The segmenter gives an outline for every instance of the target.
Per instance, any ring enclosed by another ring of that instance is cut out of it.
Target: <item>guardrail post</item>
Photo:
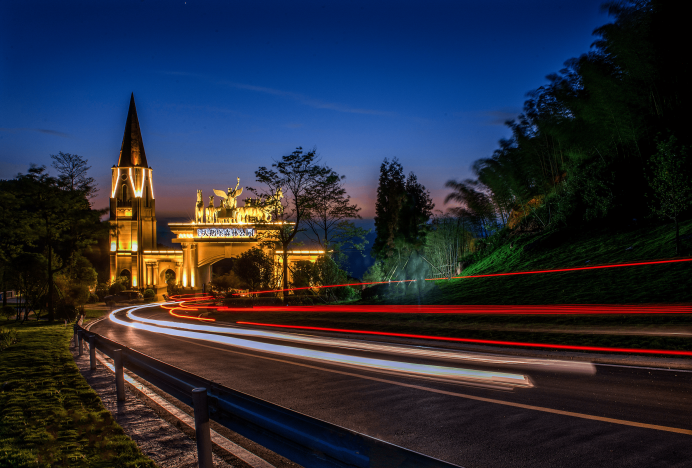
[[[93,334],[88,336],[89,349],[90,361],[90,369],[92,370],[96,370],[96,352],[95,343],[96,339],[94,335]]]
[[[198,462],[200,468],[213,468],[212,461],[212,447],[211,443],[207,388],[196,388],[192,390],[192,395],[194,411],[195,428],[197,444]]]
[[[113,351],[113,357],[115,372],[116,392],[118,401],[125,401],[126,399],[124,379],[123,362],[123,357],[121,348]]]
[[[77,334],[78,342],[78,355],[81,356],[83,355],[84,339],[83,333],[80,329]]]

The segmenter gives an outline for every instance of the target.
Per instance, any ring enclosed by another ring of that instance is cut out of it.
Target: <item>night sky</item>
[[[590,50],[593,29],[609,21],[600,9],[601,0],[368,2],[166,1],[1,1],[0,10],[0,178],[10,179],[33,163],[50,166],[50,155],[62,151],[87,157],[101,190],[94,205],[107,206],[111,166],[117,162],[130,96],[134,92],[148,162],[153,168],[158,217],[192,217],[196,190],[203,189],[206,201],[212,190],[234,185],[237,176],[245,187],[254,185],[254,170],[299,147],[318,150],[323,162],[345,175],[348,191],[363,209],[363,217],[373,217],[379,166],[384,158],[398,157],[407,173],[412,170],[432,193],[438,209],[444,209],[445,180],[472,177],[470,166],[474,160],[491,155],[499,139],[510,135],[503,121],[519,114],[527,92],[546,83],[545,76],[562,68],[563,61]]]

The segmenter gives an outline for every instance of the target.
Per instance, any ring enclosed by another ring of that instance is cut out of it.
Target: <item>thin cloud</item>
[[[224,85],[238,89],[251,91],[286,98],[317,109],[324,109],[333,110],[339,112],[370,115],[396,117],[397,113],[364,108],[358,108],[338,103],[324,101],[306,96],[302,94],[265,87],[247,84],[228,81],[217,81],[203,75],[186,72],[165,71],[161,73],[176,76],[182,76],[193,77],[209,81],[213,81],[220,85]]]
[[[0,131],[8,132],[13,133],[21,131],[30,131],[42,133],[60,137],[65,138],[72,138],[72,135],[66,133],[48,129],[34,128],[6,128],[0,127]]]
[[[327,109],[339,112],[394,117],[396,113],[363,108],[356,108],[343,104],[328,102],[316,99],[297,93],[289,92],[276,89],[226,81],[219,83],[239,89],[247,90],[283,97],[294,100],[302,104],[318,109]]]

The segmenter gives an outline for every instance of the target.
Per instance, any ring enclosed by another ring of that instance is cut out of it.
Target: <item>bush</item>
[[[348,286],[342,287],[334,288],[334,293],[337,299],[344,301],[349,300],[347,301],[357,300],[361,298],[361,290],[357,288]]]
[[[125,290],[126,289],[124,285],[120,282],[114,282],[114,283],[110,285],[108,291],[109,295],[115,295]]]
[[[366,300],[378,298],[382,298],[389,293],[390,289],[390,284],[378,284],[368,287],[362,291],[361,295],[362,299],[366,299]]]
[[[87,303],[92,304],[94,304],[100,300],[99,296],[97,294],[91,293],[88,298]]]
[[[13,329],[0,328],[0,351],[1,351],[17,341],[18,337],[17,330]]]
[[[16,312],[14,307],[8,305],[3,307],[0,311],[0,315],[4,316],[8,321],[11,317],[16,316]]]
[[[227,307],[240,308],[252,308],[254,303],[254,299],[249,297],[227,297],[223,301],[223,305]]]
[[[143,297],[146,299],[151,298],[155,298],[156,296],[156,294],[154,290],[150,289],[146,289],[143,294]]]
[[[267,307],[279,306],[283,306],[284,304],[281,298],[275,297],[259,297],[253,299],[254,306],[263,306]]]
[[[67,320],[69,323],[75,320],[78,314],[77,308],[72,304],[60,301],[57,306],[55,314],[57,319],[62,320]]]
[[[95,292],[98,297],[98,301],[103,301],[106,296],[109,295],[109,286],[105,283],[99,283],[96,288]]]
[[[285,304],[293,306],[300,306],[304,305],[309,306],[314,304],[313,300],[310,296],[302,295],[294,295],[285,297]]]

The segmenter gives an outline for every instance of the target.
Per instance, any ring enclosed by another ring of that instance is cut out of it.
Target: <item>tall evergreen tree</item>
[[[423,185],[418,182],[417,178],[412,171],[406,179],[401,165],[396,158],[389,162],[386,158],[380,167],[380,179],[377,193],[375,227],[377,236],[373,245],[373,255],[381,259],[391,258],[396,254],[397,258],[406,257],[414,250],[418,250],[423,246],[427,229],[427,224],[430,219],[434,205],[429,193]]]
[[[395,247],[395,241],[399,223],[399,216],[405,196],[405,179],[402,166],[395,157],[391,163],[386,157],[380,167],[379,185],[377,191],[375,223],[376,238],[373,243],[372,254],[376,257],[386,258],[391,255]]]

